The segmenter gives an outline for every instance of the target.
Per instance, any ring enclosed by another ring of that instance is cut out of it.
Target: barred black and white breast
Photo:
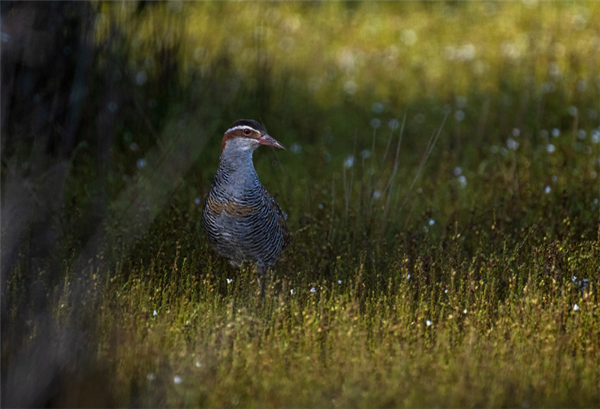
[[[243,263],[251,263],[255,265],[259,273],[263,275],[274,265],[283,250],[289,243],[289,233],[286,223],[286,217],[275,200],[260,183],[252,162],[252,153],[260,144],[285,149],[282,145],[266,133],[259,123],[249,120],[241,120],[234,123],[225,133],[222,144],[222,150],[218,169],[204,204],[202,222],[209,242],[213,248],[233,265],[238,267]]]

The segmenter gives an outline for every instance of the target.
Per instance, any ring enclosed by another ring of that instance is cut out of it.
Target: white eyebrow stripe
[[[249,126],[243,125],[239,125],[241,126],[236,126],[229,129],[224,133],[228,133],[235,130],[242,129],[248,129],[253,131],[258,132],[257,130]]]

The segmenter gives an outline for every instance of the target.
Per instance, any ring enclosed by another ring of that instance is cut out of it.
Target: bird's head
[[[226,149],[236,149],[253,151],[261,145],[266,145],[285,150],[284,146],[276,140],[267,134],[263,127],[257,122],[253,120],[238,120],[230,126],[230,127],[225,133],[222,142],[222,151]]]

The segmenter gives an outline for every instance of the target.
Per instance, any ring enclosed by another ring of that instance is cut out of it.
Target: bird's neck
[[[221,152],[219,167],[229,170],[231,172],[245,171],[248,172],[255,173],[252,158],[253,150],[247,149],[231,149],[227,147]]]
[[[253,165],[252,156],[253,150],[245,149],[230,149],[226,148],[222,151],[219,163],[219,167],[217,176],[220,180],[220,184],[243,186],[254,185],[259,183],[257,175]]]

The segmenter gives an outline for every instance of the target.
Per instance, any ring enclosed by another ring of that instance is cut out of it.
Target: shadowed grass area
[[[592,407],[600,406],[599,200],[600,84],[600,3],[433,2],[375,3],[203,3],[130,4],[98,3],[95,30],[98,58],[93,75],[109,78],[115,90],[105,95],[100,82],[90,85],[91,95],[104,95],[87,105],[92,129],[94,109],[115,109],[114,136],[106,168],[96,166],[93,136],[80,143],[66,164],[64,193],[54,216],[60,228],[55,251],[42,260],[23,250],[8,277],[3,296],[11,299],[2,325],[26,327],[10,346],[26,356],[45,358],[44,351],[84,351],[74,359],[52,358],[61,364],[48,403],[65,406],[262,407]],[[233,270],[209,248],[200,224],[202,204],[217,166],[222,133],[232,121],[242,117],[260,120],[288,151],[256,150],[254,161],[259,177],[287,214],[292,240],[267,281],[266,298],[257,298],[258,284],[252,269]],[[28,183],[26,143],[16,147],[3,175],[3,187]],[[35,313],[34,293],[46,297],[52,332]],[[3,362],[18,368],[20,363],[3,345]],[[24,248],[36,246],[25,234]],[[43,190],[44,178],[30,185]]]

